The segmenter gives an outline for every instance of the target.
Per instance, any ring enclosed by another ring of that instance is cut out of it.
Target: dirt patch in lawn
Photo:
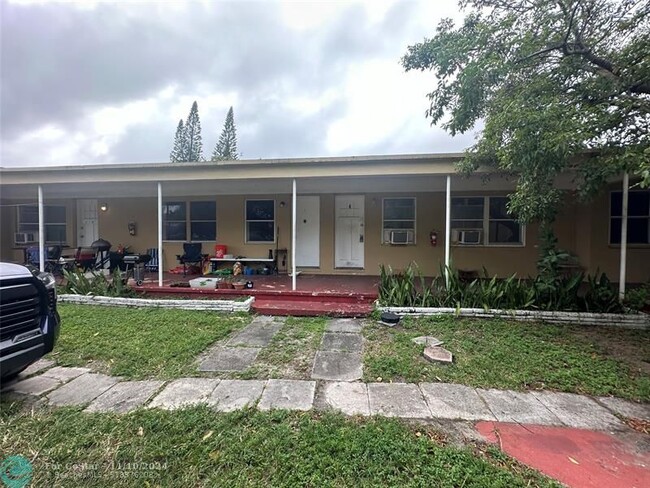
[[[625,362],[633,369],[645,375],[650,375],[650,331],[644,331],[614,328],[598,327],[586,327],[582,328],[577,328],[573,330],[574,335],[597,346],[606,355]]]

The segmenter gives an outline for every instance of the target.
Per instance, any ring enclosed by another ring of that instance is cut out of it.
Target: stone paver
[[[606,409],[587,397],[569,393],[549,392],[531,392],[534,396],[566,425],[571,427],[587,429],[602,430],[608,430],[614,428],[620,428],[624,427],[623,423]]]
[[[148,406],[152,408],[157,407],[170,410],[206,403],[208,398],[220,382],[220,379],[202,378],[182,378],[173,381],[166,385],[164,389],[156,396]]]
[[[423,354],[424,358],[431,362],[441,363],[445,364],[449,364],[453,363],[453,354],[445,348],[438,346],[428,346],[424,349]]]
[[[444,343],[442,341],[435,337],[431,336],[420,336],[418,337],[412,339],[412,340],[415,344],[427,346],[438,346]]]
[[[51,367],[55,365],[55,361],[48,359],[42,358],[33,363],[20,373],[19,378],[33,375],[43,370]]]
[[[346,333],[342,333],[324,332],[319,350],[326,351],[356,352],[360,353],[363,348],[363,340],[360,334]]]
[[[118,378],[113,377],[97,373],[86,373],[74,379],[52,392],[48,394],[48,399],[51,404],[56,406],[79,405],[85,404],[90,402],[110,388],[118,382]]]
[[[357,353],[317,351],[314,360],[311,378],[333,381],[354,381],[362,378],[363,374],[363,367],[361,355]]]
[[[261,410],[279,409],[298,410],[306,411],[312,409],[316,385],[315,381],[289,380],[271,379],[268,382],[257,407]]]
[[[14,383],[10,384],[1,391],[8,393],[17,393],[27,395],[39,396],[58,387],[61,383],[58,380],[40,375],[22,380]]]
[[[532,394],[505,390],[487,389],[489,390],[477,389],[478,394],[485,400],[490,410],[500,422],[515,422],[525,424],[554,425],[562,425],[561,420],[547,408]]]
[[[87,368],[77,367],[62,367],[58,366],[50,369],[44,372],[41,376],[45,376],[56,379],[62,382],[66,382],[77,377],[90,372],[91,370]]]
[[[431,418],[431,414],[420,390],[415,384],[399,383],[369,383],[368,388],[370,410],[372,415],[381,415],[389,417],[418,418]]]
[[[244,346],[261,348],[267,346],[271,341],[274,335],[279,331],[283,324],[279,322],[257,323],[253,322],[239,332],[227,342],[228,347],[239,346]]]
[[[257,348],[233,347],[234,348],[218,347],[210,351],[203,359],[199,365],[198,370],[201,371],[242,371],[246,369],[253,363],[261,349]]]
[[[331,408],[347,415],[362,415],[366,416],[370,415],[370,409],[367,384],[362,383],[335,382],[326,384],[323,390],[323,394],[326,404]]]
[[[475,389],[467,386],[447,383],[423,383],[419,385],[421,390],[433,416],[437,418],[472,420],[497,420],[490,411],[486,404],[478,394]]]
[[[163,385],[164,381],[125,381],[116,384],[100,395],[84,410],[87,412],[108,412],[125,413],[135,409],[141,406],[148,401],[155,392]]]
[[[208,398],[208,404],[213,405],[217,411],[228,412],[254,405],[260,398],[265,387],[266,381],[258,380],[222,380],[216,388]]]
[[[597,400],[612,411],[621,416],[640,419],[650,421],[650,403],[643,404],[613,397],[598,397]]]
[[[326,326],[326,332],[335,332],[360,333],[362,329],[362,322],[356,319],[341,318],[339,319],[333,319],[328,322]]]

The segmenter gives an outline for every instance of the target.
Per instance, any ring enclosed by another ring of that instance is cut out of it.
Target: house
[[[99,237],[142,253],[149,248],[162,248],[163,269],[175,268],[184,241],[203,242],[203,252],[214,254],[215,243],[226,245],[231,255],[261,258],[286,248],[286,269],[312,274],[377,275],[382,263],[400,269],[415,261],[425,275],[435,275],[448,259],[459,269],[478,270],[485,267],[491,275],[534,275],[539,251],[538,226],[519,224],[505,211],[508,193],[514,189],[515,180],[504,175],[484,179],[480,173],[467,179],[455,173],[454,166],[462,154],[418,154],[347,157],[248,160],[217,162],[89,165],[0,169],[1,260],[22,262],[24,246],[42,237],[45,245],[87,246]],[[588,204],[581,203],[574,197],[571,173],[558,178],[558,186],[566,192],[564,205],[555,225],[560,247],[571,252],[586,272],[604,271],[615,281],[619,279],[621,254],[622,182],[615,181]],[[650,191],[630,189],[626,282],[646,282],[650,277]],[[43,203],[42,233],[39,237],[39,193]]]

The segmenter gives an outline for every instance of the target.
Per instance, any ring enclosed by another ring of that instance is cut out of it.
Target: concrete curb
[[[188,310],[203,310],[233,312],[249,312],[255,299],[254,297],[250,297],[244,301],[226,300],[188,300],[154,299],[126,298],[120,297],[90,296],[68,294],[64,294],[57,297],[61,303],[67,303],[123,307],[141,307],[170,308]]]
[[[456,309],[452,308],[406,307],[378,307],[379,312],[391,312],[399,315],[420,316],[434,316],[451,315],[476,318],[506,318],[521,321],[540,321],[557,324],[574,324],[592,326],[608,326],[625,328],[646,330],[650,329],[650,315],[642,313],[619,314],[551,311],[523,310],[509,310],[465,308]]]

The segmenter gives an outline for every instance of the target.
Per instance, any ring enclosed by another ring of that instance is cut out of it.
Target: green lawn
[[[596,395],[611,395],[650,402],[650,331],[558,326],[543,324],[530,324],[499,320],[475,320],[450,317],[430,318],[404,319],[401,327],[389,328],[374,324],[363,331],[367,339],[364,362],[365,381],[405,381],[409,382],[438,381],[461,383],[472,386],[514,389],[545,389]],[[420,335],[432,335],[444,341],[444,347],[453,352],[456,362],[452,365],[433,365],[421,357],[423,347],[412,344],[411,339]]]
[[[33,465],[32,486],[104,487],[121,486],[210,486],[244,487],[255,486],[323,486],[348,487],[355,486],[518,487],[560,487],[560,485],[516,463],[493,447],[475,446],[460,448],[443,445],[440,434],[425,426],[410,426],[397,420],[383,419],[347,419],[342,416],[329,414],[275,412],[265,413],[249,410],[220,415],[205,407],[171,412],[155,410],[139,410],[127,415],[85,414],[76,409],[38,410],[33,414],[6,403],[0,403],[0,427],[5,434],[0,437],[0,453],[25,456]]]
[[[60,304],[59,309],[62,320],[61,334],[53,352],[48,356],[65,366],[89,366],[93,369],[128,378],[172,378],[191,374],[195,369],[192,364],[196,356],[210,345],[249,323],[251,319],[249,315],[228,314],[206,311],[193,311],[147,308],[123,308]]]

